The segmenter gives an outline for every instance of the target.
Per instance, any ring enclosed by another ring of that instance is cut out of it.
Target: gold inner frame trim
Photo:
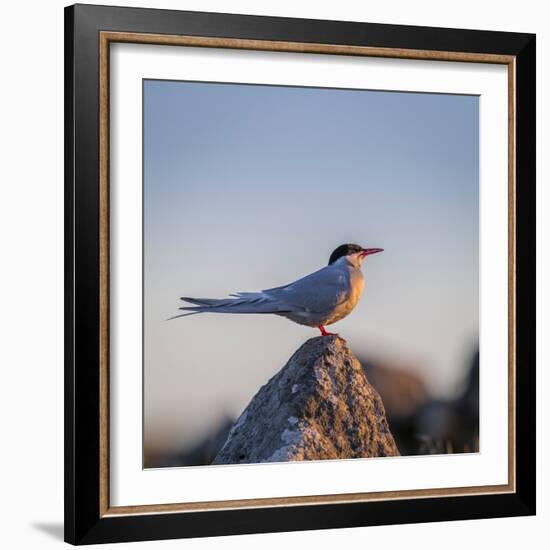
[[[99,419],[100,435],[99,509],[100,517],[112,516],[289,506],[314,505],[406,499],[433,498],[504,493],[514,493],[516,489],[515,453],[516,449],[515,415],[516,397],[516,352],[515,329],[516,246],[515,239],[516,220],[515,203],[516,192],[515,141],[516,126],[515,95],[516,81],[515,56],[492,54],[355,46],[344,45],[254,40],[242,39],[102,31],[99,35],[99,147],[100,156],[99,177],[99,224],[100,338],[99,342],[100,356],[100,415]],[[110,45],[114,42],[281,52],[306,53],[425,60],[503,64],[508,68],[508,336],[508,484],[498,485],[323,495],[234,500],[206,502],[156,504],[111,507],[109,499],[109,310],[109,121]]]

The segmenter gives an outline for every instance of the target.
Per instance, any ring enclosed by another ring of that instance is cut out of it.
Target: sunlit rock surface
[[[342,338],[335,336],[311,338],[297,350],[284,367],[261,388],[234,424],[224,445],[212,464],[228,464],[354,458],[388,456],[399,456],[399,452],[389,428],[381,398],[368,381],[361,365]]]

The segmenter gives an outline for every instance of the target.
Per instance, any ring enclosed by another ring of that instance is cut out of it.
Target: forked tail
[[[220,299],[200,298],[182,297],[179,299],[195,305],[182,307],[178,308],[188,312],[171,317],[167,320],[175,319],[181,317],[207,312],[216,313],[263,314],[267,313],[278,314],[288,312],[294,310],[287,305],[282,304],[260,292],[256,293],[248,292],[244,292],[231,295],[231,298]]]

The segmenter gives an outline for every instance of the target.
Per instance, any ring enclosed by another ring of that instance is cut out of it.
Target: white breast
[[[349,269],[350,284],[349,285],[350,291],[347,298],[335,308],[328,319],[325,324],[328,325],[332,324],[346,317],[356,306],[360,299],[364,289],[364,278],[360,269]]]

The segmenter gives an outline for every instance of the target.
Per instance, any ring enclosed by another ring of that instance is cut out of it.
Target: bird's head
[[[357,267],[359,267],[364,259],[369,255],[382,252],[383,248],[364,248],[355,244],[345,244],[341,245],[333,251],[329,259],[329,265],[332,264],[341,258],[346,258],[349,263]]]

